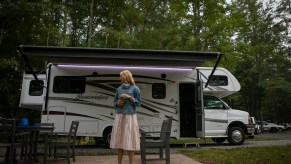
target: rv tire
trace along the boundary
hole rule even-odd
[[[112,128],[113,127],[109,127],[105,129],[103,133],[103,139],[106,147],[109,147],[110,143]]]
[[[244,143],[245,139],[245,133],[243,129],[239,127],[231,127],[228,132],[228,139],[227,137],[228,142],[232,145],[240,145]]]

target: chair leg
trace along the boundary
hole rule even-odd
[[[57,147],[55,145],[54,148],[54,159],[58,158],[57,157],[56,152]]]
[[[14,147],[10,147],[10,152],[9,163],[12,164],[14,163],[14,159],[15,155]]]
[[[28,160],[28,156],[27,158],[28,154],[29,144],[27,140],[25,143],[25,148],[24,152],[25,150],[24,155],[24,161],[27,161]],[[23,155],[23,154],[22,153],[22,155]]]
[[[6,150],[5,159],[6,163],[13,163],[13,158],[11,150],[11,147],[7,147]],[[11,159],[12,159],[12,160],[11,161]]]
[[[141,156],[142,164],[146,164],[146,152],[145,148],[141,147]]]
[[[70,164],[70,144],[68,144],[67,147],[67,163]]]
[[[75,145],[74,144],[72,145],[73,149],[72,152],[73,150],[72,154],[73,158],[73,162],[77,161],[75,159]]]
[[[165,148],[166,162],[166,164],[170,164],[170,148],[168,144]]]
[[[163,158],[163,148],[159,148],[159,157],[162,158]]]
[[[49,155],[47,156],[51,157],[51,145],[48,145],[49,153],[48,151]]]
[[[21,147],[20,159],[22,160],[24,157],[24,152],[25,146],[23,144]]]
[[[21,161],[23,158],[25,162],[26,161],[28,160],[28,156],[29,142],[28,144],[29,140],[29,137],[26,135],[25,134],[23,141],[22,140],[21,151],[20,157]]]

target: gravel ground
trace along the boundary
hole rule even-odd
[[[272,139],[267,141],[254,141],[251,139],[246,141],[243,145],[236,146],[228,145],[230,144],[226,141],[225,143],[220,144],[210,143],[206,143],[208,144],[202,143],[200,144],[200,148],[204,149],[211,148],[230,148],[245,147],[249,147],[268,146],[280,146],[291,145],[291,134],[290,130],[285,132],[271,133],[267,132],[261,133],[257,135],[255,135],[255,138],[267,138]],[[198,147],[195,145],[189,145],[189,147],[187,145],[187,149],[188,148]],[[273,139],[275,140],[271,140]]]
[[[268,132],[261,133],[257,135],[254,136],[256,137],[260,137],[269,138],[278,139],[282,139],[291,140],[291,131],[285,131],[283,132],[272,133]]]

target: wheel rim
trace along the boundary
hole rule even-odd
[[[233,131],[232,135],[232,139],[236,142],[240,142],[241,141],[243,136],[242,135],[241,131],[237,130],[236,130],[234,131]]]

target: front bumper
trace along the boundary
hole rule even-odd
[[[247,129],[246,135],[249,136],[254,136],[255,130],[255,125],[253,124],[248,124],[246,125]]]

